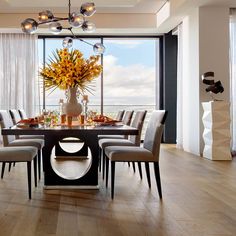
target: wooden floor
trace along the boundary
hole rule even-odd
[[[41,180],[38,188],[33,188],[32,200],[28,200],[26,174],[26,166],[22,164],[17,164],[10,173],[6,173],[4,179],[0,181],[0,235],[6,236],[11,235],[64,235],[68,236],[79,235],[124,235],[137,236],[141,235],[170,236],[177,236],[181,235],[188,236],[236,236],[236,160],[229,162],[220,161],[214,162],[183,152],[170,145],[162,145],[160,166],[162,179],[163,201],[159,200],[152,172],[152,190],[148,189],[146,178],[140,181],[138,174],[134,174],[132,169],[122,163],[118,164],[115,187],[115,198],[112,202],[110,195],[110,188],[106,189],[103,182],[99,176],[100,190],[43,190],[43,181]]]

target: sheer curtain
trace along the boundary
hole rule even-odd
[[[177,138],[176,142],[177,144],[177,148],[183,148],[183,103],[183,39],[182,24],[180,24],[177,29],[178,41],[178,48],[177,67]]]
[[[26,113],[30,116],[35,115],[35,107],[37,84],[36,84],[38,76],[38,69],[37,36],[35,35],[1,33],[0,36],[0,109],[25,109]]]
[[[230,14],[230,65],[231,63],[230,67],[231,89],[231,103],[232,129],[232,150],[235,151],[236,151],[236,9],[231,9]]]

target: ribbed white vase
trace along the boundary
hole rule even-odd
[[[82,105],[78,102],[77,97],[77,87],[69,87],[67,91],[68,93],[67,103],[64,104],[64,113],[69,116],[79,116],[81,114],[82,110]]]

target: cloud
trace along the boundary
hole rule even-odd
[[[121,40],[106,40],[105,43],[121,46],[123,47],[121,48],[135,48],[141,45],[143,42],[139,40],[140,41],[136,40],[138,41],[132,40],[127,40],[123,39]]]
[[[122,103],[131,104],[153,104],[155,96],[155,67],[150,67],[140,64],[127,65],[127,66],[117,64],[117,58],[112,55],[104,56],[104,97],[105,103],[124,104]]]

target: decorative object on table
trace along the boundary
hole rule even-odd
[[[95,4],[92,2],[82,3],[81,7],[79,12],[71,12],[71,1],[69,0],[68,3],[68,17],[58,17],[54,16],[50,10],[45,10],[39,13],[38,18],[39,22],[31,18],[27,18],[21,23],[22,31],[25,33],[31,34],[35,33],[39,25],[47,24],[51,32],[55,34],[59,34],[63,29],[68,31],[72,34],[72,38],[67,36],[63,41],[63,47],[67,48],[72,47],[73,43],[73,38],[81,41],[89,45],[93,46],[93,49],[96,54],[100,54],[104,53],[105,49],[104,45],[101,43],[92,44],[77,36],[75,34],[72,29],[81,27],[84,32],[89,33],[94,32],[96,28],[94,23],[91,22],[86,19],[85,18],[93,15],[96,11]],[[67,20],[70,26],[64,27],[59,21],[65,21]]]
[[[223,93],[224,91],[224,89],[222,85],[221,81],[219,81],[215,82],[214,79],[207,79],[209,78],[207,77],[212,77],[214,78],[214,72],[208,72],[204,73],[201,77],[202,77],[202,81],[203,83],[208,85],[207,89],[206,87],[206,92],[210,92],[210,95],[215,102],[216,100],[213,96],[213,92],[214,94]]]
[[[88,99],[88,95],[83,95],[82,102],[83,106],[84,120],[86,121],[88,117],[88,104],[89,100]]]
[[[90,56],[88,60],[84,59],[83,54],[78,50],[69,50],[66,48],[53,52],[53,58],[50,58],[50,62],[45,67],[41,69],[40,74],[44,80],[45,88],[53,91],[57,88],[64,90],[67,90],[67,103],[64,104],[63,109],[66,114],[72,116],[78,116],[82,111],[82,105],[78,103],[77,98],[79,94],[83,94],[86,92],[92,93],[93,87],[92,81],[99,76],[102,71],[102,65],[98,64],[99,56]]]
[[[211,160],[232,160],[230,148],[231,139],[230,130],[230,103],[223,101],[212,101],[208,102],[203,102],[202,104],[204,111],[203,118],[202,118],[204,126],[204,130],[203,137],[205,145],[203,152],[203,157],[207,158]]]
[[[61,116],[64,112],[64,99],[59,99],[59,112]]]

